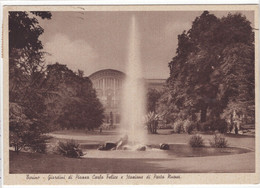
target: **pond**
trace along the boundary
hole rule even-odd
[[[251,150],[244,148],[233,147],[221,148],[203,147],[197,148],[193,148],[188,145],[184,144],[169,144],[170,147],[169,150],[163,150],[159,149],[159,145],[148,145],[146,151],[123,150],[115,150],[103,151],[97,150],[97,149],[99,145],[97,144],[85,144],[81,146],[86,155],[82,156],[85,158],[133,158],[162,159],[166,159],[186,157],[199,157],[212,156],[229,155],[246,153],[251,151]]]

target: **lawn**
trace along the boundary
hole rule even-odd
[[[10,151],[10,173],[132,173],[137,172],[143,173],[152,172],[168,172],[163,168],[161,169],[152,164],[151,162],[155,161],[159,162],[164,160],[128,159],[94,159],[96,158],[81,159],[67,158],[59,155],[51,154],[28,153],[22,152],[17,155],[14,151]]]
[[[20,152],[19,155],[10,150],[10,173],[92,173],[183,173],[202,172],[206,173],[211,172],[239,172],[255,172],[255,151],[254,153],[255,140],[253,136],[231,135],[226,135],[229,145],[237,147],[248,148],[252,150],[251,152],[241,154],[217,156],[197,157],[188,157],[161,159],[141,159],[119,158],[115,159],[111,158],[86,158],[80,159],[68,158],[58,155]],[[56,137],[51,140],[52,144],[58,140],[74,139],[81,143],[102,143],[108,140],[114,141],[118,139],[119,136],[112,131],[100,134],[86,134],[77,132],[64,134],[60,132],[51,135]],[[190,135],[184,134],[169,134],[164,130],[155,135],[148,135],[147,139],[149,144],[170,143],[188,143]],[[214,136],[211,134],[202,134],[206,142]]]

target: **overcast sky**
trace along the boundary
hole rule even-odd
[[[39,21],[41,25],[45,30],[40,39],[43,43],[45,51],[49,52],[51,55],[46,57],[47,63],[53,63],[58,62],[62,64],[67,64],[68,67],[74,71],[80,69],[84,71],[85,76],[88,76],[96,71],[107,68],[119,70],[125,72],[128,52],[128,43],[130,22],[132,15],[135,15],[138,26],[140,41],[140,48],[141,60],[143,64],[144,78],[169,78],[169,72],[168,64],[174,56],[177,46],[177,35],[182,33],[183,30],[189,30],[193,21],[197,16],[201,15],[202,11],[168,11],[160,12],[154,11],[132,12],[98,12],[52,12],[52,20]],[[241,12],[252,22],[253,22],[253,12]],[[220,11],[212,13],[219,17],[226,16],[229,12]]]

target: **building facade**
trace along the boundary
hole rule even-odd
[[[120,122],[120,113],[121,99],[123,83],[126,76],[123,72],[117,70],[111,69],[106,69],[95,72],[89,76],[89,77],[92,82],[93,86],[97,93],[97,95],[99,99],[103,105],[105,109],[105,118],[104,123],[108,125],[118,125]],[[166,80],[164,79],[147,79],[145,80],[146,84],[146,88],[153,88],[158,90],[162,89],[164,85]]]

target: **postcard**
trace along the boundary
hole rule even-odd
[[[4,149],[4,175],[3,179],[4,185],[59,185],[164,184],[251,184],[259,183],[259,118],[259,81],[258,44],[259,30],[257,5],[103,5],[75,6],[4,6],[3,45],[4,71]]]

